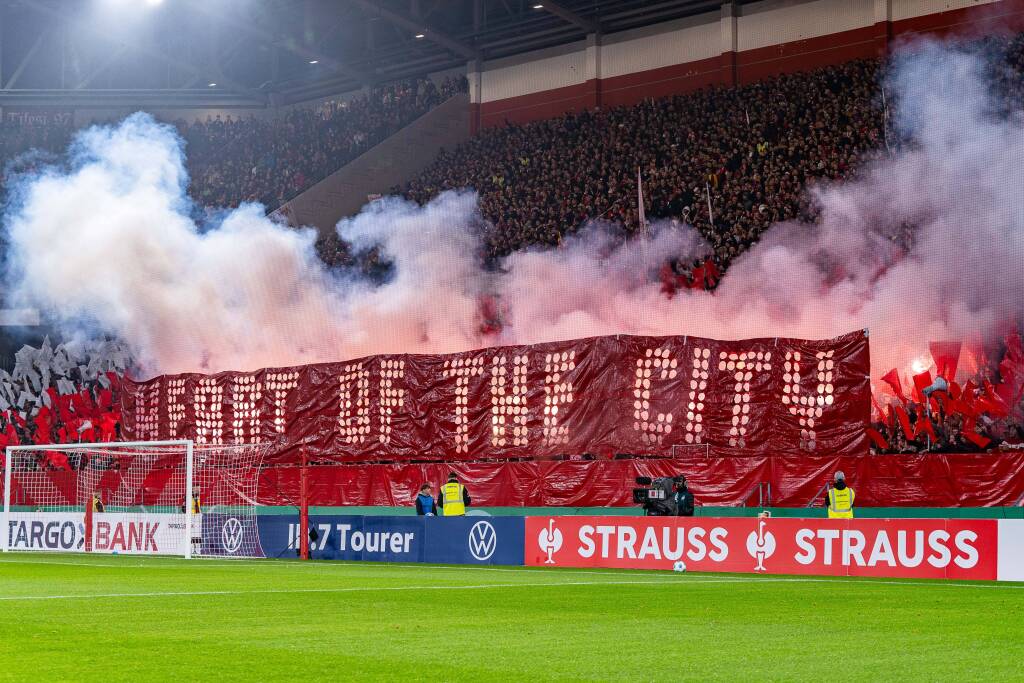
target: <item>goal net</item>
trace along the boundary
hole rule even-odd
[[[257,520],[258,481],[264,450],[260,445],[195,445],[190,441],[163,441],[7,447],[3,471],[3,520],[0,547],[5,551],[43,551],[233,557],[262,557]]]

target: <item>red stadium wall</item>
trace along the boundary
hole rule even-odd
[[[749,84],[772,76],[809,70],[856,59],[874,57],[884,53],[901,39],[921,35],[973,37],[1024,30],[1024,0],[1004,0],[991,4],[951,10],[888,22],[801,40],[784,42],[761,48],[725,53],[714,57],[513,97],[488,101],[474,106],[473,128],[541,120],[598,106],[614,107],[635,104],[645,98],[684,94],[705,87]]]
[[[770,483],[772,506],[801,508],[816,500],[837,469],[844,471],[856,492],[859,507],[979,507],[1019,505],[1024,497],[1024,453],[946,454],[851,456],[844,457],[799,455],[586,461],[552,461],[361,464],[316,465],[307,467],[308,504],[315,506],[410,506],[421,483],[441,484],[453,470],[469,490],[475,506],[542,507],[630,506],[635,477],[685,474],[699,504],[711,506],[739,506],[756,503],[757,486]],[[12,504],[19,506],[79,504],[76,470],[50,470],[46,474],[49,485],[22,489],[16,476],[12,482]],[[297,464],[265,468],[259,476],[258,497],[259,504],[297,507],[301,499],[301,468]],[[139,504],[166,504],[167,471],[154,470],[145,482]],[[224,469],[212,474],[198,467],[195,480],[209,492],[213,481],[228,481]],[[96,487],[105,491],[118,490],[118,473],[112,470]],[[245,470],[231,475],[240,482],[250,480]]]
[[[478,506],[630,506],[636,476],[670,476],[684,472],[699,504],[712,506],[742,506],[761,483],[771,483],[771,505],[783,507],[803,507],[817,498],[836,470],[843,470],[857,493],[857,505],[867,507],[978,507],[1018,505],[1024,493],[1024,454],[937,454],[836,457],[807,455],[711,458],[695,457],[672,460],[563,461],[487,463],[343,465],[309,467],[310,504],[324,506],[409,506],[421,483],[441,484],[452,470],[457,472]],[[296,505],[299,498],[300,470],[297,466],[267,469],[260,478],[259,496],[262,504]]]

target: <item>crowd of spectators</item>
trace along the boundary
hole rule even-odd
[[[859,60],[806,73],[787,75],[743,87],[706,89],[690,94],[644,101],[634,106],[572,113],[549,120],[490,128],[455,150],[442,154],[428,170],[399,191],[422,204],[446,189],[475,188],[480,194],[480,209],[495,227],[487,236],[489,254],[500,256],[532,244],[554,245],[591,219],[611,219],[631,231],[637,230],[637,168],[642,175],[646,218],[672,218],[692,224],[706,237],[722,267],[752,245],[772,223],[790,218],[814,219],[805,189],[816,179],[849,177],[866,157],[883,153],[883,121],[879,95],[877,60]]]
[[[438,87],[431,79],[421,78],[378,87],[350,99],[329,102],[317,107],[296,108],[277,118],[237,118],[216,116],[202,121],[176,123],[187,143],[188,163],[192,181],[192,195],[202,206],[233,207],[243,202],[259,202],[273,210],[453,95],[466,89],[469,85],[464,77],[447,79]]]
[[[174,122],[186,143],[187,165],[191,178],[190,195],[202,208],[233,208],[242,203],[256,201],[273,210],[450,97],[469,88],[465,77],[447,79],[438,84],[424,77],[375,87],[347,99],[326,102],[317,106],[293,108],[277,116],[211,116],[203,120]],[[70,112],[7,112],[0,123],[0,170],[4,174],[31,171],[42,164],[54,162],[69,143],[76,129]]]

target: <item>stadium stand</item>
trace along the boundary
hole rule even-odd
[[[176,120],[174,124],[186,141],[192,197],[202,205],[216,209],[236,206],[244,202],[261,202],[271,211],[450,97],[467,89],[465,78],[447,78],[438,85],[426,77],[380,86],[341,102],[331,101],[316,107],[297,107],[276,118],[216,116],[194,121]],[[0,167],[7,173],[30,172],[55,159],[53,155],[65,148],[76,129],[69,113],[8,112],[0,126]]]
[[[684,287],[713,288],[722,272],[775,222],[793,219],[813,222],[817,213],[807,190],[817,182],[854,178],[862,165],[902,144],[887,121],[881,88],[886,66],[878,60],[861,59],[804,73],[780,76],[742,87],[703,89],[690,94],[646,100],[635,106],[581,112],[541,121],[488,128],[455,150],[443,152],[424,173],[396,191],[422,204],[448,189],[475,188],[480,194],[480,209],[489,220],[483,257],[491,261],[530,245],[555,245],[593,218],[620,222],[627,234],[637,229],[636,168],[642,169],[647,216],[694,224],[714,250],[710,258],[692,263],[667,262],[660,275],[667,297]],[[221,118],[176,123],[188,145],[193,198],[205,206],[219,207],[259,200],[272,210],[438,104],[468,87],[465,79],[447,79],[439,87],[422,78],[377,88],[344,103],[296,109],[277,119]],[[1009,336],[1001,349],[988,349],[970,376],[926,402],[918,390],[904,397],[900,388],[876,407],[871,435],[876,453],[965,452],[1011,447],[1024,440],[1019,407],[1023,371],[1019,337]],[[75,129],[68,114],[20,114],[3,120],[0,156],[8,172],[32,171],[66,143]],[[981,41],[1001,58],[995,76],[1007,111],[1024,102],[1024,34]],[[389,267],[374,250],[354,256],[334,233],[326,233],[316,242],[319,255],[329,266],[356,266],[371,280],[386,279]],[[33,421],[43,406],[39,400],[9,417],[21,442],[75,437],[76,429],[48,421],[49,429],[22,427],[13,415]],[[913,226],[904,226],[894,239],[913,240]]]

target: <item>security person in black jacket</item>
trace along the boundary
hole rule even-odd
[[[694,497],[687,487],[685,476],[680,476],[676,487],[675,500],[677,507],[677,516],[682,516],[691,517],[694,513]]]

